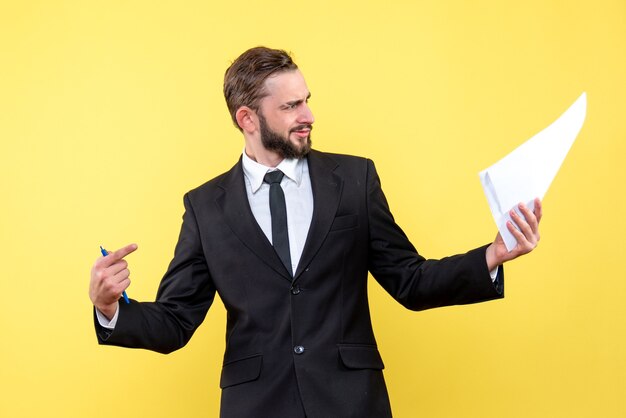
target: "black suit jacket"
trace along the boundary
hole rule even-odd
[[[217,291],[227,310],[226,348],[221,378],[222,397],[221,417],[334,417],[390,417],[391,412],[382,372],[383,366],[371,325],[367,291],[368,270],[388,293],[408,309],[419,310],[448,305],[473,303],[502,297],[502,268],[495,287],[487,270],[484,247],[440,260],[426,260],[419,255],[392,217],[372,161],[362,158],[311,151],[308,160],[314,199],[313,217],[303,253],[293,281],[253,217],[246,195],[241,160],[229,171],[186,194],[182,228],[173,259],[159,287],[156,302],[121,304],[117,327],[111,333],[97,326],[99,343],[147,349],[167,353],[184,346],[203,320]]]

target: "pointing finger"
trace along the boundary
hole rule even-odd
[[[101,258],[96,262],[101,268],[106,268],[114,264],[136,250],[138,248],[137,244],[132,244],[128,245],[108,254],[108,255]]]
[[[110,254],[109,255],[113,261],[118,261],[122,259],[128,255],[133,252],[138,248],[137,244],[133,243],[119,249]]]

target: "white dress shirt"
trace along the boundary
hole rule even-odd
[[[269,202],[269,193],[270,185],[263,181],[265,174],[272,171],[279,170],[283,172],[284,176],[280,184],[284,192],[287,214],[287,223],[292,269],[292,275],[296,271],[304,246],[310,226],[313,213],[313,197],[307,159],[285,159],[275,168],[271,168],[258,163],[247,156],[244,151],[242,160],[247,196],[254,218],[271,244],[272,238],[271,218]]]

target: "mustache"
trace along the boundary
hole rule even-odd
[[[302,124],[304,125],[299,125],[295,127],[290,130],[290,133],[297,131],[304,130],[302,129],[307,129],[310,131],[314,130],[313,129],[313,126],[310,124]]]

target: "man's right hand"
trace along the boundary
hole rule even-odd
[[[135,244],[130,244],[96,260],[91,270],[91,276],[89,292],[90,299],[95,307],[111,321],[117,309],[117,303],[123,292],[130,284],[128,264],[124,258],[139,247]]]

